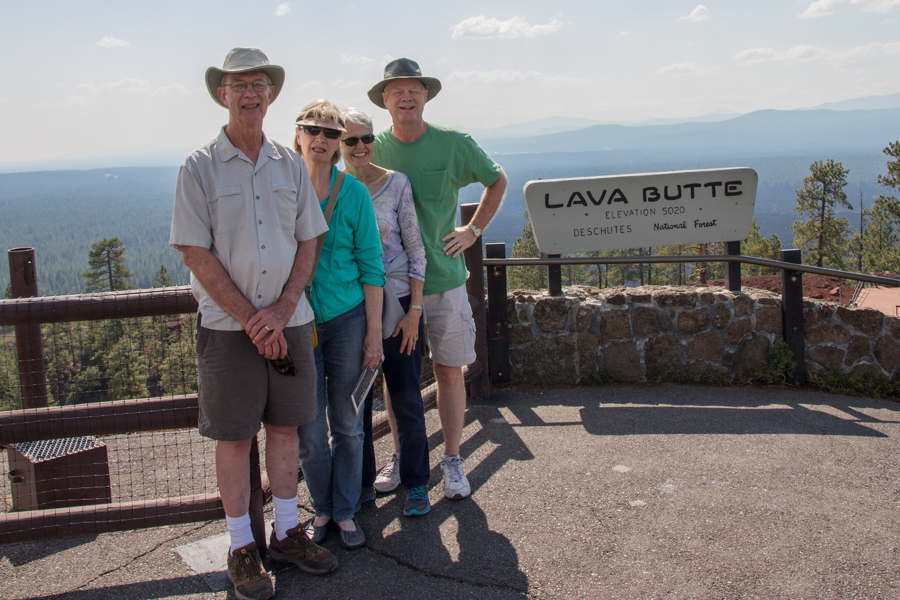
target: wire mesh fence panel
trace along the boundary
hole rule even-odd
[[[54,420],[53,431],[103,430],[102,434],[21,441],[22,435],[17,433],[15,442],[0,446],[0,512],[15,518],[34,510],[50,516],[39,523],[90,514],[118,529],[112,521],[148,517],[172,520],[172,513],[197,511],[206,515],[216,502],[215,443],[199,435],[193,422],[171,427],[172,418],[184,420],[184,409],[177,418],[167,414],[172,407],[196,406],[195,394],[197,389],[197,371],[194,338],[195,316],[191,314],[48,323],[41,326],[48,406],[23,413],[32,425]],[[14,327],[0,329],[0,411],[16,411],[23,407],[19,381],[31,373],[20,373]],[[120,420],[115,413],[123,401],[128,401]],[[96,402],[114,409],[100,414]],[[180,395],[177,402],[154,398]],[[191,521],[189,514],[173,517],[178,521]],[[110,429],[121,433],[106,435]]]
[[[197,361],[195,347],[196,314],[184,314],[191,310],[188,290],[170,288],[107,294],[14,300],[15,326],[0,328],[0,543],[95,533],[219,518],[221,511],[215,472],[215,442],[201,437],[197,431]],[[380,436],[388,431],[381,380],[375,388],[374,410]],[[429,403],[434,403],[432,362],[425,355],[422,365],[422,387],[431,389]],[[29,341],[23,347],[20,324],[32,327]],[[260,456],[265,456],[265,430],[258,436]]]
[[[22,402],[17,363],[16,341],[13,327],[1,327],[0,332],[0,411],[22,408]]]
[[[193,335],[195,324],[194,314],[123,319],[54,323],[43,325],[44,350],[49,405],[56,406],[101,401],[195,393],[197,388],[196,354]]]

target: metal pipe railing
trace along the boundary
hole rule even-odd
[[[701,261],[699,256],[652,256],[616,257],[597,258],[589,257],[563,258],[487,258],[482,261],[486,267],[512,266],[569,265],[584,264],[615,264],[696,263]],[[807,265],[797,264],[776,260],[736,255],[703,255],[702,262],[745,263],[761,266],[823,275],[895,287],[900,286],[900,279],[895,279]]]

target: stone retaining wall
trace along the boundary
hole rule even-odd
[[[718,288],[655,286],[603,289],[578,286],[565,289],[563,297],[551,297],[539,292],[513,291],[508,297],[510,354],[513,380],[546,385],[568,385],[589,381],[594,373],[607,373],[622,381],[648,381],[669,374],[721,380],[746,377],[766,364],[769,349],[783,341],[781,296],[765,291],[746,288],[741,292],[731,292]],[[900,320],[870,309],[853,309],[826,302],[803,301],[808,373],[836,370],[846,373],[877,373],[896,380],[900,374]]]

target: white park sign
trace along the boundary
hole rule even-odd
[[[526,203],[538,248],[545,254],[561,254],[656,246],[744,240],[747,236],[752,222],[758,181],[757,173],[749,168],[720,169],[531,181],[523,187]]]

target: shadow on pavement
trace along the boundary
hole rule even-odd
[[[616,403],[615,393],[607,400],[601,391],[594,395],[601,399],[587,403],[575,401],[569,402],[558,392],[554,397],[554,404],[578,407],[582,424],[586,431],[594,435],[722,434],[775,434],[886,437],[884,433],[866,425],[900,423],[900,404],[893,411],[897,420],[887,420],[874,417],[861,411],[868,409],[885,411],[885,403],[876,404],[867,399],[832,399],[824,393],[820,396],[830,400],[815,404],[796,402],[790,390],[764,395],[765,401],[736,402],[728,388],[723,388],[719,398],[703,399],[678,393],[668,396],[666,388],[660,388],[658,398],[644,402]],[[545,422],[537,411],[547,400],[544,396],[530,400],[520,395],[507,407],[525,427],[576,425],[580,423]]]
[[[88,545],[95,541],[97,535],[67,538],[46,541],[40,544],[27,543],[0,545],[0,560],[5,558],[15,567],[23,566],[33,561],[37,561],[62,551],[84,545]]]
[[[361,515],[361,521],[367,532],[371,532],[368,542],[368,548],[406,567],[430,576],[520,593],[528,592],[528,577],[520,570],[517,552],[509,539],[491,528],[484,510],[478,505],[476,492],[509,461],[531,460],[533,456],[521,439],[509,429],[503,436],[492,435],[498,428],[487,426],[483,412],[480,418],[467,413],[465,427],[478,423],[473,434],[462,443],[461,454],[468,457],[479,453],[479,461],[467,461],[467,474],[474,496],[462,501],[448,500],[441,495],[436,502],[432,493],[432,510],[427,516],[414,518],[400,517],[406,495],[401,486],[389,502]],[[440,465],[432,469],[429,486],[442,493],[443,485]],[[443,444],[443,434],[439,431],[429,436],[429,447],[433,450]],[[494,418],[501,418],[499,411],[489,411]],[[399,528],[390,525],[396,518]]]
[[[176,597],[190,594],[207,592],[208,590],[199,577],[194,576],[161,579],[155,579],[151,581],[132,583],[106,587],[73,591],[43,596],[27,596],[27,600],[108,600],[128,598],[139,598],[143,600]],[[25,596],[19,599],[11,598],[9,600],[25,600]]]

